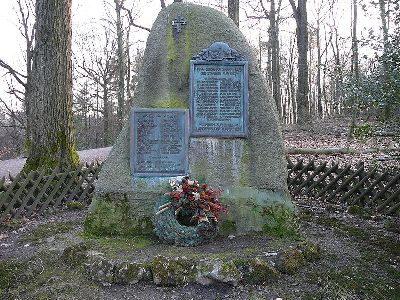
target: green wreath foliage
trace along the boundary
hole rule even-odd
[[[158,215],[155,215],[153,219],[154,231],[158,238],[166,243],[173,244],[177,246],[195,246],[206,243],[216,236],[217,232],[217,223],[211,222],[201,222],[195,226],[187,226],[180,224],[175,215],[174,209],[172,207]],[[161,206],[171,201],[171,198],[167,195],[163,195],[157,202],[154,209],[156,213]],[[187,211],[183,214],[190,214],[192,213]]]

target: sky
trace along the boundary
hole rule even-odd
[[[0,0],[0,57],[15,68],[22,71],[24,67],[23,54],[24,42],[19,32],[19,25],[15,10],[16,0]],[[73,24],[73,35],[88,28],[92,28],[95,24],[99,24],[99,20],[105,17],[105,12],[103,4],[103,0],[72,0],[73,6],[72,10],[73,16],[72,20]],[[136,3],[135,6],[137,12],[137,17],[136,22],[141,25],[150,28],[160,10],[160,0],[126,0],[126,7],[132,7],[132,3]],[[351,1],[347,0],[338,0],[339,6],[337,13],[337,17],[339,24],[340,35],[349,36],[351,25]],[[379,30],[379,22],[378,15],[365,16],[363,13],[359,13],[359,35],[365,34],[370,27],[374,27]],[[254,44],[258,41],[260,32],[265,31],[265,25],[250,31],[246,28],[250,25],[254,25],[254,21],[241,22],[241,28],[247,38]],[[287,25],[282,27],[280,33],[284,41],[295,30],[294,21],[290,18],[288,18]],[[144,47],[148,33],[143,30],[135,30],[133,34],[139,42],[139,47]],[[324,0],[308,0],[308,7],[309,22],[312,24],[315,13],[314,4]],[[206,5],[214,6],[221,2],[225,4],[228,0],[196,0],[191,2],[201,2]],[[4,81],[4,77],[0,77],[0,95],[3,99],[8,97],[5,93],[6,86]],[[245,19],[250,10],[243,5],[240,14],[241,21]],[[286,6],[287,16],[290,17],[290,10],[287,0],[283,0],[283,5]],[[5,71],[0,69],[0,76],[4,76]],[[173,0],[165,0],[167,5],[173,2]]]

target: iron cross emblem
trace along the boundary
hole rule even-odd
[[[179,15],[172,21],[173,30],[174,28],[174,33],[179,34],[183,29],[183,27],[187,25],[187,21],[184,19]]]

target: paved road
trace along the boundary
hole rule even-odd
[[[13,159],[0,161],[0,179],[4,176],[8,176],[8,174],[15,176],[22,168],[26,160],[24,157],[19,159]],[[92,162],[97,160],[100,161],[104,161],[107,157],[112,147],[108,147],[104,148],[93,149],[78,151],[81,162]]]

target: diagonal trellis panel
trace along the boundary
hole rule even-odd
[[[39,172],[35,171],[25,174],[19,174],[14,178],[10,177],[11,183],[6,183],[4,177],[0,179],[0,222],[13,218],[28,217],[34,214],[39,214],[44,212],[47,208],[60,206],[72,200],[88,203],[94,190],[94,185],[102,165],[96,162],[91,164],[82,164],[77,168],[72,168],[64,172],[60,172],[58,167],[52,170],[50,174],[45,176],[45,169]]]
[[[338,163],[319,162],[299,160],[295,163],[289,160],[287,165],[288,171],[288,185],[292,196],[303,195],[312,198],[334,203],[344,203],[369,207],[376,211],[381,213],[399,215],[400,211],[400,173],[385,171],[381,174],[375,169],[367,170],[361,162],[354,167],[348,164],[340,167]],[[45,172],[32,172],[28,174],[19,174],[14,178],[10,177],[11,183],[6,183],[5,178],[0,178],[0,222],[9,219],[43,213],[49,207],[56,207],[71,201],[78,201],[86,204],[90,201],[98,175],[101,169],[101,164],[97,163],[83,164],[76,168],[61,173],[57,167],[48,175],[44,176]]]
[[[291,193],[294,196],[302,195],[323,201],[334,203],[346,203],[349,205],[357,205],[367,207],[379,213],[400,215],[400,170],[390,172],[385,170],[381,175],[376,169],[368,170],[361,161],[355,166],[348,164],[339,167],[339,163],[332,163],[329,167],[327,162],[323,162],[317,163],[313,160],[309,162],[302,160],[298,160],[295,164],[288,159],[288,186]]]

